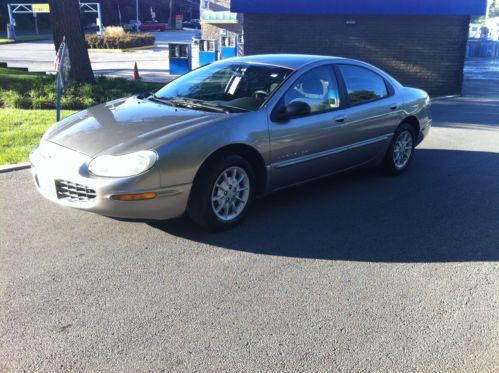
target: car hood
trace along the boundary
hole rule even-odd
[[[186,131],[209,124],[227,116],[227,114],[200,111],[175,107],[147,100],[141,100],[135,97],[120,99],[96,106],[75,114],[63,120],[52,127],[44,135],[43,139],[77,151],[86,155],[93,157],[100,154],[111,154],[116,155],[129,153],[135,151],[153,148],[167,141],[168,136],[175,137]]]

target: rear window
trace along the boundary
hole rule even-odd
[[[363,103],[386,97],[389,95],[385,81],[381,76],[374,72],[362,67],[351,65],[337,65],[343,77],[346,86],[349,104],[354,105]]]

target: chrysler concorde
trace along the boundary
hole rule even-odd
[[[400,174],[407,169],[414,154],[414,148],[428,133],[431,125],[430,100],[427,93],[415,88],[405,87],[385,72],[364,62],[343,58],[321,56],[276,54],[239,57],[224,60],[199,68],[174,80],[155,93],[145,93],[105,103],[74,114],[50,127],[30,156],[34,183],[43,196],[59,204],[118,218],[153,220],[171,219],[187,213],[195,222],[214,229],[227,228],[236,224],[245,216],[255,197],[311,180],[365,165],[382,165],[390,174]]]

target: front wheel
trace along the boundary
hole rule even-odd
[[[254,198],[255,190],[255,179],[252,167],[245,159],[237,155],[229,155],[210,163],[202,168],[194,183],[187,210],[189,215],[193,221],[201,225],[215,230],[228,229],[239,223],[245,216]]]
[[[404,122],[396,131],[386,154],[384,162],[385,169],[391,174],[397,175],[403,173],[408,167],[413,157],[415,145],[415,134],[412,126]]]

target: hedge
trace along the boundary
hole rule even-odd
[[[141,47],[154,45],[155,41],[155,36],[149,33],[140,33],[138,34],[127,34],[123,36],[111,36],[107,35],[101,36],[94,34],[87,35],[85,36],[88,47],[92,49],[123,49]]]

